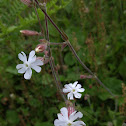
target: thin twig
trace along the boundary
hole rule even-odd
[[[40,19],[38,15],[37,9],[36,8],[36,4],[34,2],[34,6],[35,12],[37,16],[40,27],[41,31],[41,35],[44,36],[44,35],[41,23]]]
[[[66,101],[66,99],[62,92],[61,87],[60,89],[59,83],[56,76],[55,71],[53,64],[52,57],[50,57],[50,61],[49,61],[53,75],[56,83],[56,85],[58,89],[60,94],[64,100],[66,104],[67,99]]]
[[[83,67],[83,68],[89,72],[97,81],[100,85],[101,85],[114,97],[116,96],[102,83],[96,75],[94,75],[94,73],[84,64],[78,56],[74,49],[69,41],[67,41],[68,43],[68,45],[71,50],[76,58]]]
[[[59,73],[55,71],[55,64],[52,58],[52,53],[50,47],[50,43],[48,47],[49,52],[50,60],[49,62],[51,67],[52,73],[54,77],[56,84],[57,87],[60,94],[64,100],[66,104],[66,100],[67,101],[65,96],[64,95],[62,91],[61,85],[62,85],[59,78],[58,74]],[[46,33],[47,39],[49,42],[49,36],[48,23],[46,15],[45,14],[45,19],[46,29]],[[46,4],[44,4],[45,6],[45,12],[46,10]],[[58,77],[58,81],[57,79]]]
[[[45,15],[48,19],[53,25],[61,35],[63,38],[64,36],[64,35],[61,31],[53,21],[46,12],[40,5],[38,1],[39,0],[35,0],[36,3]]]
[[[53,42],[49,42],[50,45],[60,45],[67,44],[67,42],[57,43]]]

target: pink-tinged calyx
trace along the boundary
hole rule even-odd
[[[43,43],[38,45],[37,46],[35,49],[35,50],[38,54],[40,52],[44,52],[47,48],[47,43]]]
[[[25,30],[20,30],[21,33],[26,36],[39,36],[41,34],[36,31],[26,30]]]

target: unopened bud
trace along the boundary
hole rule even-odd
[[[32,5],[32,1],[30,0],[21,0],[21,2],[28,6],[31,6]]]
[[[48,57],[49,52],[46,50],[44,51],[45,57]]]
[[[42,60],[40,61],[44,62],[44,57],[37,57],[36,60]]]
[[[36,31],[26,30],[25,30],[20,30],[21,33],[26,36],[39,36],[41,34]]]
[[[45,39],[40,39],[39,42],[43,43],[47,43],[48,41]]]
[[[49,58],[45,58],[44,60],[44,64],[47,64],[48,63],[50,59]]]
[[[46,43],[42,44],[37,45],[36,49],[35,47],[35,51],[38,52],[36,53],[43,52],[47,49],[47,44]]]
[[[92,75],[80,75],[80,78],[83,79],[89,79],[93,78]]]
[[[41,57],[37,57],[37,60],[41,60],[44,64],[47,64],[49,62],[49,58]]]

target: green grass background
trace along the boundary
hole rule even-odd
[[[67,46],[62,52],[60,46],[51,46],[56,65],[58,69],[61,81],[63,85],[78,80],[82,84],[86,91],[83,94],[81,100],[76,100],[76,108],[84,114],[82,120],[89,126],[121,126],[125,119],[126,108],[125,106],[122,114],[120,110],[121,106],[126,104],[124,97],[122,97],[123,92],[122,83],[126,84],[126,0],[48,0],[47,7],[47,12],[57,25],[64,30],[64,31],[68,36],[71,43],[81,59],[102,81],[117,97],[118,101],[117,112],[115,112],[115,99],[102,87],[94,80],[88,79],[80,79],[80,75],[89,74],[85,71],[72,54]],[[42,66],[42,71],[38,74],[34,72],[30,81],[24,79],[22,74],[18,74],[16,68],[17,64],[21,63],[18,58],[18,53],[23,51],[28,55],[30,51],[34,49],[39,42],[40,37],[26,37],[20,34],[19,30],[26,29],[40,31],[39,24],[33,8],[29,8],[18,0],[0,0],[0,126],[53,126],[53,122],[60,110],[65,105],[56,88],[49,64]],[[52,25],[53,24],[49,23],[49,33],[51,42],[62,42],[61,36],[59,34]],[[39,8],[38,11],[41,21],[43,29],[45,29],[44,15]],[[84,101],[85,94],[90,95],[90,99]],[[44,54],[38,54],[38,56],[42,56]]]

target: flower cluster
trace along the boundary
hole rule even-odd
[[[28,60],[26,54],[23,52],[22,52],[18,54],[18,58],[24,63],[22,64],[18,64],[16,67],[18,71],[18,73],[24,73],[24,78],[28,80],[29,79],[31,78],[32,74],[32,69],[33,69],[37,72],[39,73],[41,71],[41,67],[39,67],[45,64],[43,63],[45,63],[43,58],[41,57],[36,57],[35,52],[34,50],[30,52],[29,55]],[[60,109],[61,113],[62,114],[58,114],[58,119],[55,120],[54,123],[55,126],[82,126],[87,125],[82,121],[74,121],[76,120],[83,117],[83,114],[80,112],[75,111],[74,107],[70,107],[66,108],[64,107]],[[64,93],[66,94],[67,92],[67,96],[68,100],[74,100],[74,98],[78,98],[77,99],[81,98],[82,94],[79,92],[83,92],[85,91],[84,87],[83,89],[80,83],[79,85],[77,80],[76,82],[64,85],[63,92]],[[36,49],[39,48],[40,52],[44,52],[42,51],[46,50],[40,47],[45,45],[42,44],[41,46],[41,44],[37,46]]]
[[[75,111],[74,107],[69,107],[67,108],[63,107],[63,109],[62,107],[60,111],[62,112],[59,114],[58,115],[58,119],[55,120],[54,123],[55,126],[82,126],[87,125],[82,121],[74,121],[83,117],[83,114],[80,112]],[[64,93],[68,93],[67,96],[68,100],[74,100],[74,97],[79,99],[80,97],[81,99],[82,94],[80,94],[80,92],[84,92],[85,90],[84,88],[80,88],[82,87],[80,83],[79,85],[77,80],[76,82],[64,85],[63,91]]]
[[[16,67],[18,71],[18,73],[24,74],[24,78],[28,80],[31,79],[32,73],[32,69],[36,71],[38,74],[41,70],[41,66],[49,62],[50,59],[50,61],[51,67],[54,68],[54,70],[53,74],[55,74],[55,65],[53,66],[51,63],[52,58],[50,55],[50,43],[52,43],[44,39],[40,39],[39,42],[41,43],[36,46],[35,50],[33,50],[29,53],[29,57],[27,58],[26,54],[23,52],[22,52],[18,54],[18,58],[24,63],[22,64],[18,64]],[[66,106],[68,107],[64,107],[60,109],[61,114],[60,112],[58,115],[58,119],[55,119],[54,121],[54,125],[57,126],[83,126],[87,125],[82,121],[77,119],[81,119],[83,116],[84,115],[80,112],[77,112],[73,104],[69,105]],[[66,94],[69,102],[72,103],[72,100],[75,100],[75,98],[80,99],[82,95],[82,94],[80,93],[85,91],[84,87],[83,89],[80,83],[79,85],[77,80],[76,82],[68,84],[65,84],[63,89],[59,91],[61,92],[63,96]],[[24,30],[19,31],[25,36],[39,36],[42,34],[36,31]],[[20,1],[28,6],[32,6],[33,5],[35,1],[27,0],[22,0]],[[60,32],[64,41],[68,40],[67,34]],[[38,57],[35,55],[35,51],[37,53],[43,53],[45,54],[44,57]],[[62,46],[61,48],[62,50],[69,44],[65,42],[61,44]],[[38,5],[40,4],[36,1]],[[86,78],[84,75],[83,78]],[[48,37],[48,32],[47,35]],[[90,78],[89,76],[88,78]]]

